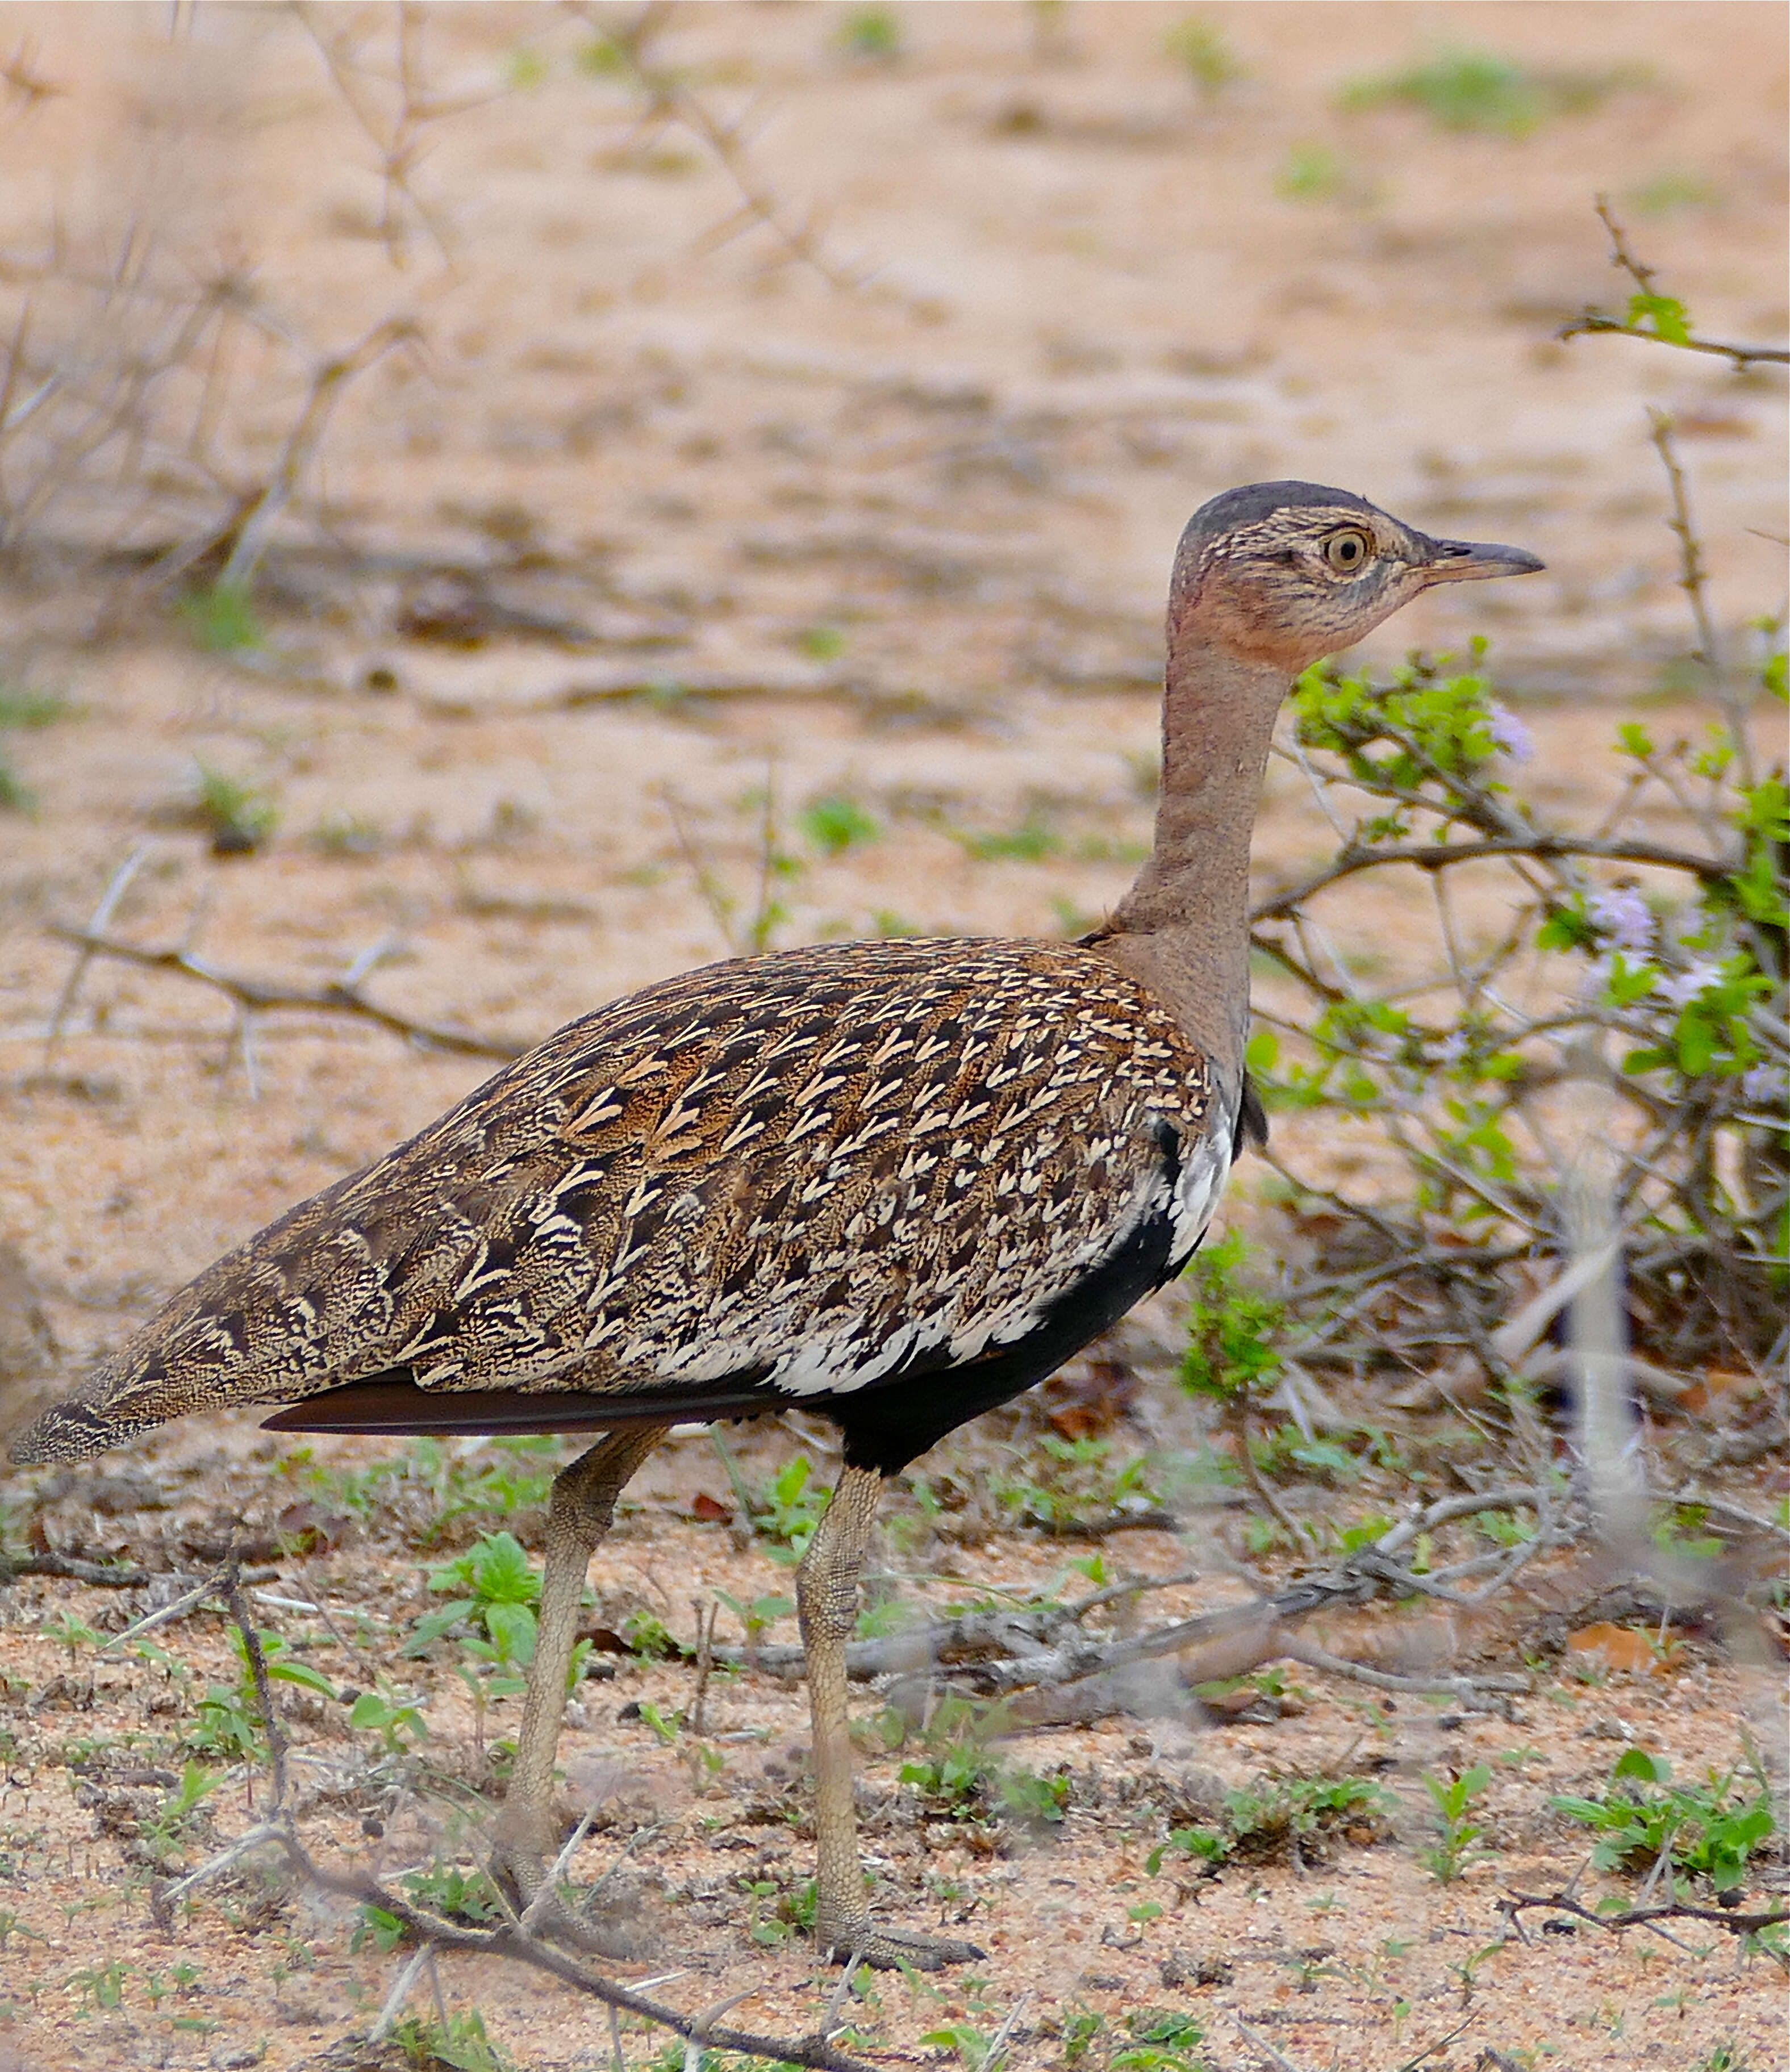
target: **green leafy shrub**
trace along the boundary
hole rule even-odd
[[[1443,51],[1418,66],[1356,81],[1344,90],[1341,105],[1352,110],[1395,104],[1418,109],[1442,129],[1522,138],[1558,115],[1589,112],[1615,92],[1646,84],[1645,74],[1632,67],[1598,74],[1527,66],[1493,51],[1457,49]]]
[[[1327,1777],[1261,1778],[1247,1788],[1231,1788],[1225,1792],[1221,1823],[1176,1827],[1150,1855],[1146,1865],[1152,1877],[1159,1873],[1166,1860],[1174,1854],[1216,1866],[1232,1859],[1257,1863],[1292,1854],[1319,1856],[1328,1837],[1352,1830],[1368,1840],[1377,1839],[1396,1801],[1385,1786],[1361,1777]]]
[[[1191,1294],[1187,1318],[1187,1344],[1182,1359],[1181,1384],[1190,1392],[1228,1404],[1267,1394],[1278,1381],[1284,1362],[1278,1343],[1287,1325],[1285,1304],[1254,1287],[1243,1276],[1249,1244],[1241,1231],[1233,1231],[1205,1245],[1191,1262],[1183,1279]]]
[[[921,1734],[921,1752],[902,1764],[899,1782],[914,1787],[936,1815],[978,1822],[1002,1811],[1029,1824],[1055,1824],[1062,1819],[1072,1799],[1072,1782],[1064,1771],[1043,1775],[1004,1760],[991,1745],[1002,1728],[1002,1708],[948,1696],[935,1709]]]
[[[516,2072],[516,2062],[488,2033],[482,2014],[475,2008],[430,2017],[407,2014],[393,2026],[390,2040],[413,2072]]]
[[[545,1503],[562,1446],[558,1439],[537,1434],[487,1440],[474,1453],[452,1452],[438,1440],[418,1437],[399,1454],[361,1466],[319,1466],[298,1450],[282,1464],[282,1471],[296,1474],[332,1503],[340,1505],[362,1519],[396,1527],[410,1545],[427,1548],[453,1539],[463,1520],[491,1517],[500,1520]]]
[[[828,1504],[827,1491],[813,1481],[811,1465],[804,1455],[796,1455],[778,1470],[768,1485],[752,1498],[751,1510],[755,1530],[767,1542],[771,1557],[788,1566],[797,1563],[804,1554]]]
[[[1677,1897],[1688,1897],[1687,1880],[1702,1880],[1718,1894],[1743,1885],[1754,1854],[1777,1830],[1765,1779],[1751,1766],[1754,1790],[1737,1788],[1743,1766],[1719,1774],[1711,1770],[1704,1785],[1673,1785],[1671,1762],[1640,1748],[1629,1748],[1617,1759],[1603,1792],[1597,1797],[1554,1795],[1549,1803],[1597,1834],[1592,1859],[1598,1869],[1633,1874],[1646,1872]]]
[[[254,649],[262,645],[266,636],[246,585],[220,584],[188,591],[179,599],[179,614],[195,644],[204,652],[226,654]]]
[[[1725,726],[1668,746],[1627,725],[1612,746],[1628,777],[1618,816],[1585,829],[1553,823],[1513,789],[1527,730],[1495,699],[1479,646],[1465,670],[1418,657],[1385,679],[1327,664],[1305,673],[1291,700],[1298,752],[1322,796],[1366,797],[1327,865],[1257,910],[1253,942],[1271,974],[1257,992],[1250,1067],[1270,1108],[1313,1110],[1375,1125],[1404,1175],[1358,1188],[1309,1182],[1276,1157],[1291,1209],[1358,1219],[1318,1271],[1285,1277],[1271,1297],[1297,1324],[1278,1342],[1303,1363],[1323,1363],[1326,1338],[1396,1323],[1406,1347],[1459,1343],[1464,1304],[1482,1350],[1524,1285],[1513,1270],[1563,1256],[1578,1141],[1559,1126],[1558,1092],[1603,1055],[1616,1114],[1608,1138],[1613,1210],[1629,1242],[1628,1299],[1640,1349],[1667,1366],[1769,1358],[1782,1330],[1790,1239],[1790,1039],[1785,1036],[1790,801],[1783,769],[1758,771]],[[1438,921],[1430,970],[1363,981],[1318,945],[1327,893],[1384,869],[1422,871],[1434,889]],[[1229,1279],[1197,1302],[1189,1384],[1222,1396],[1255,1381],[1251,1318]],[[1503,876],[1507,902],[1496,934],[1472,940],[1457,922],[1448,878],[1455,870]],[[1638,817],[1649,802],[1695,796],[1705,840],[1661,843]]]
[[[481,1737],[484,1705],[492,1700],[518,1694],[525,1688],[525,1671],[533,1659],[537,1634],[535,1607],[541,1582],[519,1541],[508,1531],[483,1535],[463,1556],[430,1572],[431,1589],[457,1593],[448,1603],[418,1622],[402,1651],[407,1655],[420,1655],[443,1638],[456,1638],[463,1657],[456,1669],[479,1708]],[[568,1674],[568,1689],[574,1687],[582,1675],[592,1645],[586,1638],[575,1645]]]
[[[1136,1453],[1122,1461],[1113,1438],[1094,1434],[1072,1439],[1047,1432],[1010,1467],[990,1478],[990,1492],[998,1506],[1015,1523],[1064,1532],[1089,1520],[1156,1508],[1159,1499],[1151,1481],[1149,1457]]]
[[[236,1686],[212,1684],[196,1706],[194,1721],[183,1737],[185,1745],[197,1753],[212,1754],[228,1761],[263,1759],[265,1724],[261,1714],[247,1646],[240,1629],[231,1627],[231,1639],[240,1667]],[[333,1700],[335,1688],[327,1677],[309,1664],[290,1658],[284,1639],[270,1631],[258,1635],[269,1682],[289,1684]]]
[[[1419,1850],[1419,1860],[1439,1883],[1452,1882],[1486,1852],[1480,1845],[1484,1830],[1472,1817],[1472,1803],[1489,1786],[1492,1773],[1488,1765],[1473,1766],[1452,1778],[1439,1778],[1426,1770],[1422,1778],[1432,1800],[1440,1831],[1436,1840]]]
[[[210,834],[214,854],[224,855],[251,853],[265,845],[278,824],[279,812],[266,791],[202,762],[197,764],[191,815],[195,824]]]
[[[807,839],[826,857],[836,856],[854,845],[874,840],[881,832],[877,822],[858,800],[846,794],[830,794],[816,800],[798,816],[798,824]]]
[[[60,697],[27,689],[12,690],[0,685],[0,735],[12,730],[35,730],[51,725],[66,709]],[[35,803],[34,793],[12,767],[3,743],[0,743],[0,811],[29,812]]]
[[[412,1701],[379,1691],[358,1692],[352,1704],[348,1722],[355,1729],[377,1733],[385,1754],[399,1756],[428,1734],[419,1708]]]
[[[860,60],[891,63],[901,56],[903,43],[900,19],[893,9],[882,6],[869,6],[855,9],[842,24],[839,32],[840,46],[848,56]]]
[[[1216,102],[1226,89],[1245,77],[1245,70],[1226,35],[1211,22],[1200,16],[1187,16],[1171,27],[1164,40],[1167,55],[1179,64],[1201,97],[1209,104]]]
[[[1148,2008],[1126,2014],[1124,2021],[1131,2041],[1117,2045],[1106,2062],[1110,2072],[1206,2072],[1207,2061],[1186,2055],[1203,2041],[1203,2026],[1193,2016],[1180,2010]]]
[[[540,1595],[541,1581],[519,1541],[507,1531],[483,1536],[467,1553],[431,1572],[429,1580],[431,1590],[463,1593],[419,1622],[405,1652],[417,1653],[464,1620],[482,1627],[485,1647],[525,1666],[533,1659],[535,1629],[533,1607]]]
[[[1061,839],[1042,813],[1034,809],[1010,830],[954,831],[953,837],[970,857],[976,861],[1042,861],[1061,852]]]
[[[402,1875],[398,1882],[407,1897],[420,1909],[426,1909],[444,1918],[471,1926],[496,1922],[504,1917],[504,1907],[495,1885],[484,1872],[451,1864],[438,1864]]]
[[[644,1607],[636,1607],[623,1621],[622,1636],[632,1654],[641,1661],[658,1661],[681,1658],[689,1652],[656,1614]]]

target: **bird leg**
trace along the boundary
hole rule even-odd
[[[855,1625],[859,1573],[874,1517],[882,1478],[874,1470],[846,1466],[796,1573],[797,1599],[809,1689],[815,1770],[818,1893],[815,1935],[821,1955],[845,1961],[854,1957],[883,1969],[906,1964],[924,1971],[980,1958],[986,1953],[968,1942],[871,1926],[858,1840],[847,1699],[846,1646]]]
[[[665,1433],[663,1425],[626,1427],[605,1437],[556,1476],[549,1498],[545,1571],[537,1621],[535,1649],[528,1673],[523,1717],[494,1860],[494,1869],[514,1886],[525,1905],[537,1893],[557,1843],[551,1810],[554,1766],[581,1605],[590,1556],[610,1528],[617,1497]],[[601,1954],[627,1955],[612,1947]]]

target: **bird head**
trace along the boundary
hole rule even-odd
[[[1325,655],[1345,650],[1422,592],[1438,584],[1536,572],[1545,565],[1533,555],[1515,547],[1432,538],[1347,491],[1298,482],[1284,481],[1249,485],[1222,493],[1195,512],[1180,540],[1171,586],[1168,622],[1171,648],[1191,641],[1295,673]]]

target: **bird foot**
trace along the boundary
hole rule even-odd
[[[633,1926],[623,1920],[621,1903],[606,1907],[590,1905],[601,1888],[586,1888],[582,1903],[576,1888],[552,1885],[540,1854],[500,1846],[491,1858],[490,1875],[533,1934],[581,1954],[622,1961],[642,1955],[640,1940]]]
[[[831,1933],[817,1929],[817,1942],[823,1955],[841,1963],[855,1960],[879,1969],[894,1970],[905,1967],[924,1971],[938,1971],[950,1965],[984,1959],[987,1952],[968,1940],[928,1935],[911,1930],[874,1926],[866,1918]]]

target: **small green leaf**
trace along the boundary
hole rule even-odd
[[[1688,314],[1682,302],[1676,298],[1643,291],[1631,297],[1627,318],[1628,328],[1680,347],[1689,344],[1691,337]]]
[[[1646,1782],[1664,1784],[1669,1781],[1672,1773],[1672,1766],[1667,1758],[1654,1755],[1644,1749],[1634,1747],[1625,1750],[1615,1764],[1611,1774],[1613,1781],[1632,1778]]]
[[[488,1605],[484,1616],[487,1632],[501,1660],[525,1666],[532,1662],[536,1643],[536,1621],[533,1611],[525,1604],[504,1602]]]
[[[333,1700],[336,1695],[335,1687],[327,1677],[311,1665],[301,1663],[282,1660],[268,1664],[268,1673],[270,1679],[280,1680],[315,1692]]]

